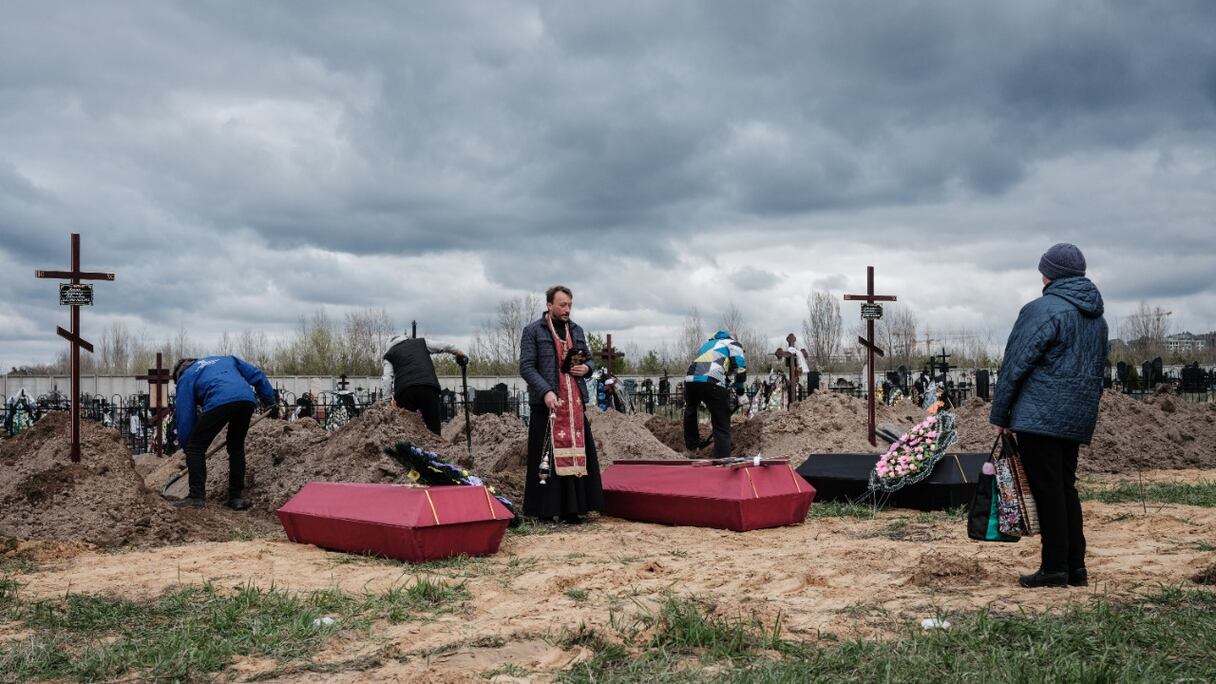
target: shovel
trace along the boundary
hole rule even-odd
[[[184,466],[179,472],[172,476],[161,489],[161,497],[169,499],[182,499],[188,495],[188,481],[184,479],[188,472],[188,467]],[[228,440],[224,439],[212,445],[205,455],[208,459],[226,446]],[[250,423],[250,428],[262,420],[276,408],[272,406],[263,412],[253,417]],[[183,482],[182,486],[174,487],[178,482]]]
[[[462,386],[464,405],[464,411],[466,426],[466,442],[470,458],[472,455],[471,421],[468,397],[467,374],[467,369],[468,361],[466,356],[457,361],[461,368]]]

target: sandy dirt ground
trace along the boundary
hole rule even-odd
[[[986,607],[998,612],[1042,611],[1101,597],[1130,596],[1166,585],[1187,584],[1192,576],[1216,563],[1216,553],[1207,551],[1216,540],[1216,509],[1175,505],[1085,503],[1091,587],[1026,591],[1016,587],[1016,575],[1035,568],[1039,546],[1036,538],[1009,545],[968,541],[963,520],[902,510],[879,511],[873,518],[814,518],[801,525],[746,533],[635,523],[605,517],[547,534],[508,536],[497,555],[428,571],[430,577],[466,582],[472,598],[455,611],[428,621],[376,625],[371,634],[339,632],[317,658],[321,663],[352,663],[350,671],[289,674],[275,681],[486,681],[481,674],[513,663],[540,682],[592,655],[580,647],[565,650],[556,645],[562,632],[585,624],[609,635],[671,594],[708,598],[725,614],[752,616],[771,625],[780,613],[786,637],[812,641],[831,636],[889,639],[897,627],[942,614]],[[249,584],[303,591],[336,587],[352,592],[381,591],[419,576],[416,568],[294,544],[274,535],[250,541],[206,542],[107,554],[82,544],[61,543],[40,548],[41,570],[21,578],[27,600],[73,592],[145,598],[182,584],[212,582],[223,588]],[[1216,480],[1216,470],[1147,471],[1146,482]],[[277,667],[274,662],[244,659],[223,675],[231,681],[263,676]],[[382,663],[371,669],[353,669],[371,654]],[[1096,487],[1138,480],[1105,476]],[[518,681],[503,674],[496,681]]]

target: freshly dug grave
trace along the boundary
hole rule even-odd
[[[643,414],[624,414],[614,410],[602,411],[592,409],[587,412],[591,425],[601,469],[618,460],[642,459],[649,460],[671,460],[684,458],[683,454],[671,448],[653,435],[647,427],[650,417]]]
[[[194,541],[227,540],[235,529],[263,532],[265,528],[231,511],[206,509],[178,511],[147,489],[118,433],[87,420],[81,423],[81,461],[73,464],[70,459],[70,416],[65,412],[56,412],[46,416],[27,431],[0,446],[0,537],[27,540],[57,540],[90,544],[103,547],[160,545]]]
[[[496,492],[517,503],[522,501],[526,467],[527,445],[527,428],[519,418],[513,415],[482,414],[471,416],[472,434],[472,453],[468,453],[464,413],[459,413],[443,427],[443,437],[449,442],[445,455],[450,454],[452,460],[495,487]]]
[[[310,418],[289,422],[278,420],[264,420],[251,427],[246,442],[246,496],[252,500],[255,512],[270,516],[310,481],[381,482],[400,482],[405,478],[402,467],[383,453],[384,448],[400,442],[410,442],[423,449],[433,450],[451,461],[451,445],[427,430],[418,414],[397,409],[387,402],[378,402],[331,434]],[[218,503],[226,497],[228,489],[228,458],[222,449],[208,461],[207,496]]]

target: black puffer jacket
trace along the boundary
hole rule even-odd
[[[998,377],[990,414],[991,423],[1014,431],[1046,435],[1088,444],[1094,431],[1103,385],[1108,349],[1108,328],[1103,316],[1103,300],[1096,286],[1087,277],[1068,277],[1052,281],[1043,291],[1043,296],[1023,307],[1010,335]]]

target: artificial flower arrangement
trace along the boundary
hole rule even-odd
[[[511,500],[496,493],[495,488],[486,484],[483,480],[458,466],[448,462],[434,452],[426,451],[408,442],[400,442],[393,447],[385,447],[384,453],[400,464],[406,471],[406,475],[411,481],[421,485],[444,486],[454,485],[473,486],[485,486],[488,491],[514,514],[515,510]],[[511,522],[512,528],[520,523],[517,515]]]
[[[934,466],[957,437],[955,416],[945,411],[935,411],[898,439],[879,459],[870,475],[870,488],[891,492],[924,479],[931,474]]]

